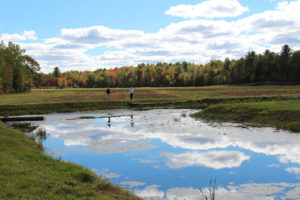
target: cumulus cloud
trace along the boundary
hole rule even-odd
[[[54,66],[59,66],[62,71],[73,70],[94,70],[98,68],[109,68],[122,66],[135,65],[142,62],[146,63],[188,61],[202,64],[208,62],[211,58],[218,59],[223,59],[227,57],[234,59],[245,55],[247,51],[254,50],[258,53],[262,53],[267,48],[273,51],[280,51],[283,44],[288,44],[294,49],[300,48],[300,14],[297,9],[300,7],[300,0],[278,3],[276,8],[242,18],[229,20],[211,18],[220,16],[225,17],[236,15],[239,13],[245,12],[247,8],[242,6],[235,0],[228,0],[228,4],[223,1],[211,0],[195,5],[181,5],[170,8],[167,13],[176,10],[187,7],[186,12],[191,14],[198,13],[203,14],[208,11],[206,19],[190,19],[170,24],[153,33],[148,33],[138,30],[129,30],[115,29],[103,26],[97,26],[77,28],[70,29],[66,28],[61,30],[60,36],[53,38],[48,38],[38,42],[22,43],[22,40],[29,39],[37,39],[34,31],[26,31],[22,34],[2,34],[1,39],[19,41],[21,47],[26,49],[28,54],[35,58],[41,65],[42,72],[49,72],[53,71]],[[104,48],[98,54],[88,55],[88,50]],[[199,13],[196,9],[205,9]]]
[[[108,179],[117,178],[122,176],[118,174],[113,172],[109,172],[109,169],[105,169],[101,171],[97,170],[99,169],[93,168],[92,171],[93,171],[100,176],[105,178]]]
[[[159,190],[158,187],[160,186],[156,185],[151,185],[149,186],[148,186],[142,190],[135,190],[134,192],[137,196],[142,197],[142,198],[147,200],[148,199],[155,200],[159,200],[163,199],[164,195],[164,192]]]
[[[234,186],[227,186],[227,188],[221,187],[217,187],[215,191],[216,199],[231,199],[246,200],[250,199],[254,200],[269,199],[298,199],[300,192],[300,184],[284,183],[250,183]],[[145,199],[162,200],[162,199],[175,200],[182,199],[197,200],[204,195],[208,197],[210,193],[209,188],[202,188],[203,194],[199,189],[191,188],[172,188],[168,189],[165,193],[157,188],[157,186],[149,186],[142,190],[137,190],[136,194],[140,197]]]
[[[61,32],[61,37],[66,40],[69,41],[81,44],[88,44],[97,45],[101,46],[106,44],[109,45],[113,45],[116,41],[117,43],[124,39],[128,40],[129,39],[139,38],[145,34],[141,31],[131,30],[126,30],[112,29],[102,26],[93,26],[93,27],[74,29],[63,29]]]
[[[245,160],[249,160],[251,158],[243,153],[235,151],[207,151],[209,152],[199,153],[195,152],[180,154],[164,154],[168,159],[167,167],[168,166],[172,168],[178,168],[196,166],[202,166],[211,168],[216,169],[228,168],[239,167]]]
[[[194,200],[198,200],[200,196],[201,197],[202,197],[202,193],[198,190],[191,188],[172,188],[168,190],[166,194],[167,198],[167,199],[172,200],[183,199]]]
[[[297,30],[300,23],[299,21],[300,15],[296,8],[300,6],[300,1],[298,0],[296,1],[286,2],[282,2],[278,4],[277,8],[275,10],[271,10],[265,11],[261,13],[254,14],[250,16],[239,21],[240,23],[247,24],[247,30],[266,31],[272,31],[276,30],[280,32],[281,33],[285,33]]]
[[[35,31],[31,30],[29,31],[25,31],[21,34],[16,34],[18,33],[12,34],[6,34],[6,33],[1,35],[0,40],[7,41],[5,42],[14,41],[12,42],[18,41],[33,40],[37,40],[37,35],[36,37]]]
[[[182,111],[172,110],[131,111],[113,111],[113,113],[101,112],[83,113],[52,115],[47,115],[47,125],[42,125],[50,136],[63,139],[65,145],[74,145],[89,146],[89,149],[85,148],[84,152],[91,150],[98,153],[109,153],[142,150],[148,149],[151,139],[159,139],[164,143],[169,145],[175,149],[182,149],[189,152],[176,154],[170,153],[163,153],[164,157],[152,154],[151,160],[136,160],[150,167],[152,162],[158,165],[163,165],[166,163],[174,172],[181,168],[195,166],[227,170],[229,174],[240,173],[234,169],[244,164],[241,169],[247,171],[247,167],[258,164],[253,158],[253,164],[247,165],[251,155],[251,160],[256,153],[270,156],[271,160],[279,156],[281,163],[278,162],[268,165],[268,167],[275,167],[283,173],[287,173],[300,174],[299,164],[300,150],[300,135],[290,134],[284,131],[276,131],[271,128],[258,128],[250,127],[246,129],[233,124],[211,125],[187,116],[194,111],[188,110],[183,111],[188,115],[185,117],[181,117]],[[299,193],[300,184],[278,183],[253,183],[238,185],[232,183],[225,188],[217,188],[217,199],[262,199],[269,197],[275,199],[277,193],[284,195],[291,199],[295,199]],[[198,199],[201,195],[200,191],[189,188],[173,188],[166,191],[161,191],[159,186],[154,185],[148,186],[149,182],[138,182],[126,180],[120,184],[132,188],[138,187],[135,193],[145,199],[192,199]],[[124,116],[112,118],[113,127],[107,128],[107,119],[99,118],[100,119],[82,120],[78,119],[81,116],[104,116],[107,115]],[[107,170],[96,173],[108,178],[112,178],[121,176]],[[133,131],[130,125],[130,115],[134,115],[135,126]],[[225,151],[229,147],[232,149],[240,149],[248,154],[237,151]],[[174,117],[180,119],[180,123],[174,121]],[[67,120],[65,119],[77,118],[78,120]],[[294,163],[288,165],[282,164],[290,162]],[[157,159],[162,159],[162,162],[157,162]],[[214,151],[219,148],[222,151]],[[254,176],[252,181],[256,182]],[[93,120],[98,120],[96,124]],[[282,170],[281,166],[286,166]],[[204,187],[202,191],[207,191]]]
[[[126,181],[124,182],[120,182],[120,185],[131,188],[133,187],[142,186],[146,184],[146,183],[134,181]]]
[[[289,167],[291,168],[287,168],[286,171],[290,173],[296,174],[300,174],[300,168],[298,167]]]
[[[215,0],[207,0],[195,5],[188,5],[184,4],[172,7],[165,12],[165,14],[175,16],[187,18],[203,17],[206,18],[216,18],[235,17],[240,15],[249,10],[248,9],[248,8],[243,6],[236,0],[221,0],[223,1]]]
[[[209,152],[214,149],[225,149],[229,147],[237,147],[257,153],[261,153],[270,156],[277,156],[279,162],[283,164],[289,163],[300,164],[300,150],[299,146],[300,142],[300,136],[291,135],[284,132],[275,132],[270,128],[250,128],[246,130],[240,127],[233,127],[232,124],[223,124],[221,132],[218,127],[211,126],[203,122],[196,122],[191,118],[181,118],[181,123],[176,123],[172,118],[180,118],[180,112],[168,110],[167,112],[151,111],[140,113],[136,113],[132,111],[128,113],[117,113],[120,115],[135,115],[135,122],[139,128],[133,131],[127,127],[129,118],[125,116],[118,118],[114,118],[115,126],[109,130],[107,127],[107,120],[103,119],[97,123],[102,123],[103,126],[93,123],[88,123],[83,120],[64,120],[66,116],[61,115],[59,119],[47,116],[47,125],[42,126],[55,137],[63,138],[65,145],[75,145],[90,146],[89,150],[100,154],[157,148],[156,146],[150,143],[151,139],[159,139],[172,147],[191,150],[205,151]],[[234,158],[234,161],[246,161],[244,154],[237,154],[234,152],[221,153],[198,153],[189,155],[191,164],[197,165],[198,159],[203,159],[203,162],[207,160],[213,165],[222,158]],[[170,164],[180,158],[180,155],[167,155]],[[185,127],[193,127],[187,132]],[[153,123],[158,126],[148,126]],[[170,134],[164,134],[166,129]],[[234,163],[239,164],[239,162],[230,163],[233,167]],[[159,121],[156,115],[160,116]],[[199,134],[199,126],[201,128]],[[222,133],[226,130],[226,134]]]

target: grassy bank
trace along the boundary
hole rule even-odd
[[[140,109],[163,108],[179,108],[185,105],[186,101],[180,100],[175,101],[171,99],[153,99],[149,100],[145,100],[125,101],[76,101],[68,102],[46,103],[25,104],[15,105],[0,105],[0,116],[5,115],[17,115],[38,114],[61,113],[69,112],[90,111],[100,110],[123,109]]]
[[[85,199],[138,199],[128,192],[112,185],[111,183],[100,178],[92,172],[78,165],[64,162],[53,158],[44,154],[41,146],[21,132],[4,126],[0,121],[0,199]]]
[[[300,99],[293,99],[286,100],[271,99],[267,101],[234,102],[226,102],[215,104],[210,105],[202,111],[192,115],[197,118],[202,118],[208,120],[223,122],[233,122],[246,123],[257,126],[269,126],[294,132],[300,132]]]
[[[126,108],[128,103],[124,101],[109,101],[111,102],[105,101],[75,101],[71,102],[67,102],[45,103],[26,104],[10,105],[0,105],[0,115],[15,115],[38,114],[59,113],[68,112],[74,112],[81,111],[98,110],[111,109],[122,108]]]
[[[300,96],[291,95],[293,96],[272,96],[242,97],[220,98],[192,99],[187,100],[185,99],[161,98],[162,99],[142,99],[130,101],[128,100],[121,100],[107,101],[103,100],[99,101],[73,101],[65,102],[43,103],[22,104],[10,105],[0,105],[0,116],[5,115],[19,115],[38,114],[61,113],[69,112],[90,111],[102,110],[119,109],[132,109],[141,110],[159,108],[178,108],[197,109],[201,109],[206,108],[211,105],[225,103],[254,102],[267,102],[277,100],[291,100],[300,99]]]

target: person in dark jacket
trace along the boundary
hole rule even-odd
[[[111,92],[109,88],[108,87],[106,91],[107,96],[107,100],[109,100],[110,102],[111,98],[110,94]]]

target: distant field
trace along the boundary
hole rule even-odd
[[[147,99],[193,99],[216,98],[237,97],[260,96],[279,96],[300,95],[300,86],[209,86],[207,87],[177,87],[135,88],[134,99],[144,100]],[[80,101],[93,101],[104,100],[106,97],[105,88],[93,88],[89,89],[85,88],[80,88],[76,89],[70,88],[72,89],[33,89],[30,93],[20,94],[4,94],[0,95],[0,104],[20,104],[43,103],[50,103]],[[112,88],[112,100],[129,100],[129,88]]]

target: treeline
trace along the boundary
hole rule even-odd
[[[0,93],[23,92],[29,91],[32,86],[38,86],[42,84],[42,74],[38,73],[40,69],[39,64],[31,57],[25,54],[25,50],[21,49],[19,45],[10,42],[6,46],[4,42],[0,42]]]
[[[23,92],[27,91],[32,87],[57,87],[61,88],[68,87],[95,88],[94,87],[139,87],[184,86],[199,86],[208,85],[231,84],[271,83],[288,84],[300,83],[300,51],[292,51],[288,45],[284,45],[279,53],[274,52],[267,50],[262,54],[258,54],[253,51],[249,51],[245,56],[238,59],[212,60],[208,63],[204,65],[199,65],[192,63],[185,62],[148,64],[140,64],[135,67],[131,66],[116,68],[108,70],[104,69],[98,69],[94,71],[70,71],[62,73],[58,67],[55,67],[53,72],[48,74],[38,73],[40,69],[39,65],[32,57],[25,55],[25,51],[15,44],[11,42],[6,45],[2,42],[0,44],[0,92],[10,93],[11,92]]]
[[[90,88],[97,87],[142,87],[153,86],[157,87],[164,86],[196,86],[226,84],[238,84],[261,83],[269,82],[281,84],[290,83],[296,83],[300,81],[300,51],[293,52],[288,45],[284,45],[280,53],[277,53],[267,50],[262,54],[257,54],[253,51],[249,51],[245,56],[235,60],[231,60],[227,57],[224,61],[218,60],[212,60],[208,63],[204,65],[198,65],[191,63],[184,62],[172,63],[158,63],[154,65],[148,64],[140,64],[135,67],[126,67],[116,68],[109,70],[103,69],[99,69],[95,71],[72,71],[60,73],[58,66],[55,68],[54,72],[44,75],[43,87],[86,87]]]

